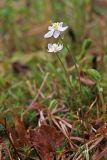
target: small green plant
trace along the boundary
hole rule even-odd
[[[69,75],[66,68],[63,63],[60,57],[57,53],[58,52],[62,50],[63,49],[63,45],[64,45],[70,55],[71,52],[66,43],[61,36],[61,32],[65,31],[68,27],[69,26],[63,27],[63,22],[55,22],[57,23],[53,23],[51,27],[50,25],[48,28],[49,31],[44,35],[44,38],[49,38],[53,36],[55,39],[59,37],[60,37],[61,40],[63,44],[58,44],[60,45],[56,44],[48,44],[48,52],[51,52],[49,53],[53,52],[57,55],[56,56],[61,64],[62,67],[65,73],[65,76],[68,82],[69,86],[71,89],[72,91],[72,86]],[[73,61],[78,75],[78,77],[80,77],[78,68],[76,62],[76,61],[73,55],[71,53]],[[81,83],[80,86],[81,88]]]

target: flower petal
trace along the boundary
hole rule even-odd
[[[49,26],[48,29],[49,30],[51,31],[55,29],[51,26]]]
[[[48,38],[52,37],[54,31],[50,30],[52,31],[47,32],[44,36],[44,38]]]
[[[58,38],[60,34],[60,31],[56,30],[56,32],[55,30],[53,34],[54,38]]]
[[[51,52],[55,53],[60,51],[61,49],[62,51],[63,45],[64,44],[59,44],[59,45],[55,43],[53,44],[49,43],[48,46],[48,52],[53,53]]]
[[[63,22],[60,22],[59,25],[61,28],[63,24]]]
[[[49,50],[47,51],[51,53],[54,52],[54,48],[53,47],[51,49],[47,49]]]
[[[64,31],[68,28],[68,26],[64,27],[60,26],[59,25],[58,30],[63,32]]]
[[[50,42],[48,45],[48,49],[51,49],[52,48],[52,44]]]
[[[57,49],[59,51],[63,49],[63,44],[60,44]]]
[[[53,44],[49,43],[51,44],[48,44],[48,52],[54,52],[54,49]]]
[[[51,49],[47,51],[50,53],[55,52],[53,51],[55,50]]]

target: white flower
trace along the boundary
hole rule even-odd
[[[58,52],[63,49],[63,44],[58,44],[60,45],[56,44],[50,44],[52,43],[48,44],[48,52],[51,52],[49,53],[54,52],[54,53]]]
[[[68,27],[69,26],[63,27],[63,22],[55,22],[57,23],[53,23],[51,27],[50,25],[48,28],[49,31],[44,35],[44,38],[49,38],[53,36],[54,38],[58,38],[61,33],[61,32],[65,31]]]

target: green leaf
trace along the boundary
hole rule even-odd
[[[101,76],[99,72],[97,70],[93,69],[88,69],[87,72],[90,77],[97,82],[99,82],[101,80]]]
[[[92,40],[90,39],[86,39],[83,43],[83,47],[82,45],[83,50],[88,50],[90,47],[92,43]]]
[[[86,55],[87,51],[90,47],[92,43],[91,39],[87,39],[85,40],[84,40],[81,51],[80,55],[79,60],[81,59]]]
[[[54,98],[50,103],[49,108],[54,108],[56,106],[57,102],[56,98],[55,100]]]

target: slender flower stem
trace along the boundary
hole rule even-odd
[[[66,43],[60,35],[60,38],[62,42],[66,48],[68,52],[72,57],[72,59],[74,63],[75,68],[79,78],[79,87],[81,95],[80,93],[81,102],[82,100],[82,96],[81,98],[82,90],[80,79],[80,75],[78,67],[76,63],[76,59],[75,58],[71,53],[69,48]],[[81,114],[82,118],[83,123],[84,122],[84,118],[83,107],[82,108],[82,113],[81,111],[82,116]],[[82,123],[82,129],[84,127]],[[81,105],[82,105],[82,104],[81,103]]]
[[[59,60],[62,67],[64,71],[68,82],[71,89],[72,89],[72,85],[70,80],[69,77],[68,73],[63,63],[58,54],[59,53],[55,53],[58,59]]]
[[[74,61],[75,68],[79,77],[79,82],[80,90],[81,92],[81,86],[80,79],[80,75],[77,64],[76,63],[75,57],[71,54],[70,50],[66,43],[60,35],[60,38],[62,42],[65,46],[68,52],[72,57],[73,63]]]

